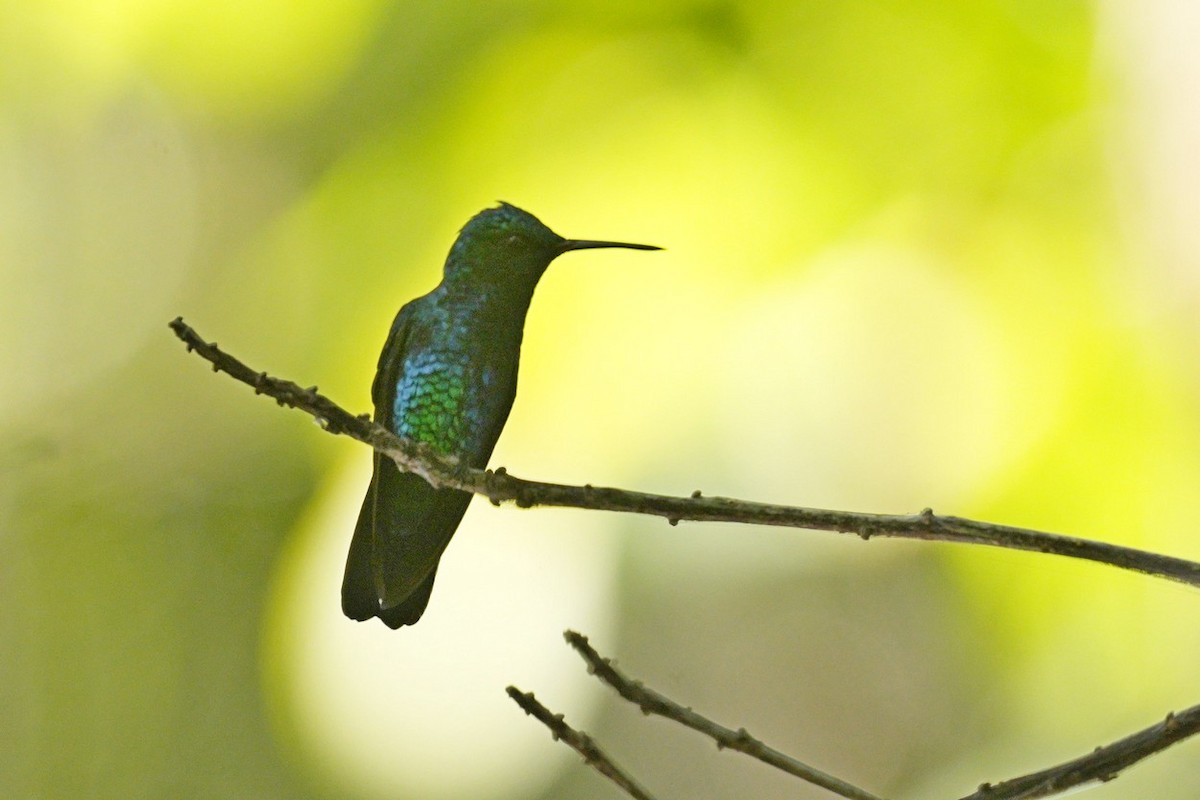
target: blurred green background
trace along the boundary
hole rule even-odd
[[[665,253],[574,253],[554,265],[539,289],[527,327],[520,397],[494,460],[522,476],[880,512],[934,510],[1076,534],[1200,560],[1200,268],[1197,14],[1186,0],[1141,3],[891,0],[439,3],[11,0],[0,6],[0,696],[0,796],[16,798],[585,798],[617,794],[503,696],[510,681],[568,715],[663,797],[827,797],[627,707],[590,681],[558,636],[569,625],[656,689],[889,798],[947,797],[1084,752],[1200,700],[1200,595],[1194,590],[1068,560],[971,548],[592,514],[474,506],[449,552],[425,620],[401,632],[341,619],[336,586],[370,456],[208,370],[165,327],[177,314],[242,358],[366,412],[374,363],[396,307],[432,286],[459,225],[500,198],[527,208],[565,236],[655,242]],[[1193,798],[1200,794],[1200,748],[1190,741],[1087,794],[1094,798]]]

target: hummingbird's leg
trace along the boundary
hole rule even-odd
[[[471,470],[468,455],[464,453],[460,453],[454,457],[454,463],[451,472],[452,477],[457,481],[461,483],[467,483],[471,481]]]

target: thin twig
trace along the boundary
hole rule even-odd
[[[929,508],[916,515],[871,514],[768,504],[721,497],[702,497],[699,491],[686,498],[583,485],[575,486],[520,479],[501,469],[483,471],[466,468],[451,458],[440,457],[421,444],[399,438],[365,416],[354,416],[317,392],[316,387],[306,388],[256,371],[204,340],[179,317],[169,325],[187,347],[212,364],[214,371],[224,372],[282,404],[308,412],[329,432],[349,436],[394,459],[401,469],[419,474],[435,487],[460,489],[485,496],[494,504],[513,501],[518,507],[555,506],[664,516],[672,525],[682,521],[721,521],[851,533],[865,539],[877,536],[977,544],[1085,559],[1200,587],[1200,563],[1092,540],[948,516],[937,516]]]
[[[507,686],[506,692],[528,715],[532,715],[549,728],[554,738],[563,742],[578,752],[591,767],[615,783],[628,794],[638,800],[654,800],[653,796],[607,756],[589,735],[571,727],[565,722],[562,714],[554,714],[537,700],[532,693],[524,693],[514,686]]]
[[[736,750],[850,800],[882,800],[878,796],[806,764],[765,744],[751,735],[743,728],[734,730],[715,722],[626,676],[616,669],[610,660],[601,656],[589,643],[587,637],[568,629],[563,637],[583,658],[588,665],[589,671],[646,714],[655,714],[676,721],[713,739],[719,748]]]
[[[974,793],[959,800],[1030,800],[1052,796],[1091,782],[1106,782],[1114,779],[1126,768],[1200,732],[1200,708],[1199,704],[1178,713],[1170,713],[1160,722],[1078,758],[1032,773],[993,784],[984,784]],[[646,714],[656,714],[673,720],[713,738],[719,746],[735,749],[847,798],[858,800],[879,800],[874,795],[817,770],[765,745],[742,729],[736,731],[717,724],[619,672],[609,659],[602,657],[582,634],[568,630],[563,637],[583,657],[590,671]]]
[[[1048,797],[1091,782],[1105,782],[1115,779],[1122,770],[1182,740],[1200,732],[1200,704],[1178,713],[1169,713],[1163,721],[1078,758],[1040,771],[994,784],[984,784],[974,793],[960,800],[1025,800]]]

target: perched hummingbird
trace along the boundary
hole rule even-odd
[[[484,469],[515,400],[522,330],[535,286],[553,259],[567,251],[598,248],[662,249],[654,246],[604,241],[564,239],[527,212],[505,203],[475,215],[461,230],[446,259],[441,283],[431,292],[404,305],[397,314],[380,357],[372,388],[376,422],[398,435],[426,443],[441,454],[459,457],[467,466]],[[400,471],[392,460],[375,452],[373,473],[351,542],[342,589],[342,609],[349,618],[362,621],[377,616],[392,629],[418,622],[428,603],[440,557],[465,513],[472,494],[452,489],[434,489],[420,476]]]

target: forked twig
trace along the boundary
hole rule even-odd
[[[1091,782],[1105,782],[1115,778],[1128,767],[1200,732],[1200,708],[1199,704],[1178,713],[1170,713],[1160,722],[1078,758],[1032,773],[992,784],[986,782],[975,792],[959,800],[1030,800],[1052,796]],[[738,750],[845,797],[871,800],[875,796],[770,748],[747,734],[744,729],[733,731],[706,718],[621,673],[610,660],[600,655],[582,634],[567,630],[563,637],[583,657],[590,671],[645,713],[658,715],[677,721],[714,739],[719,746]]]

